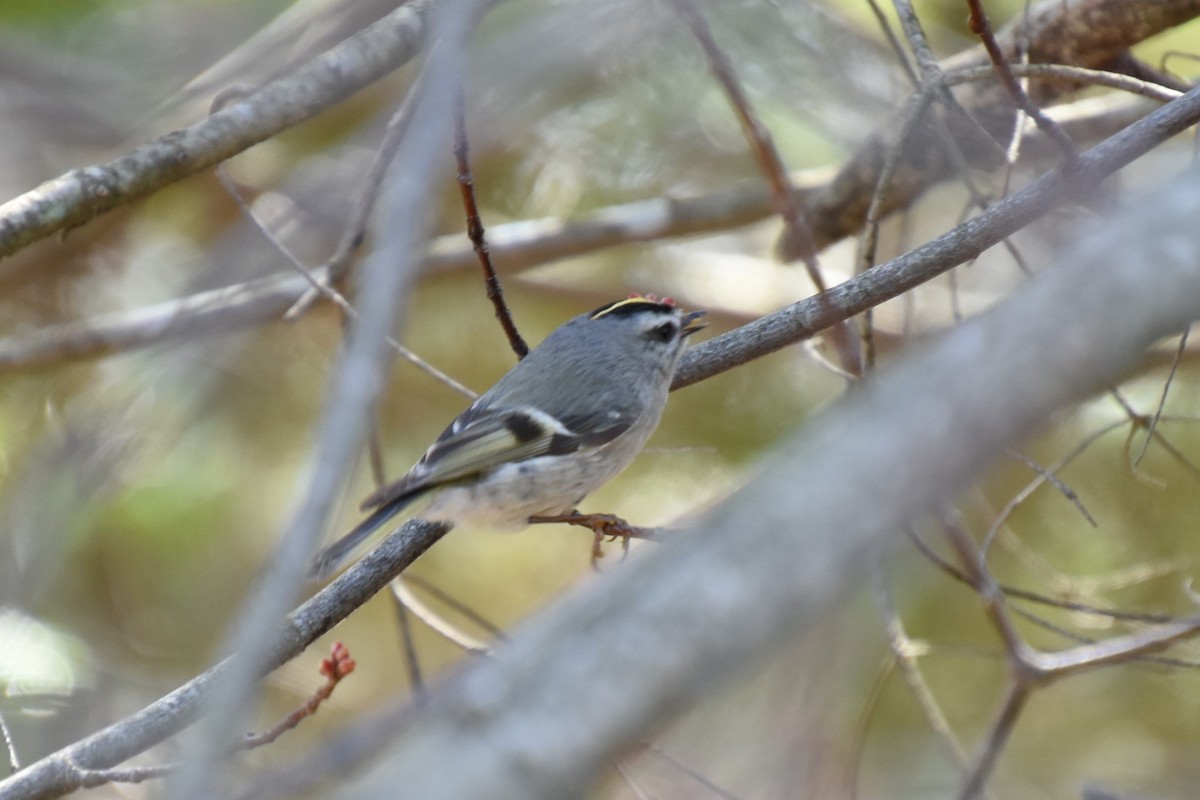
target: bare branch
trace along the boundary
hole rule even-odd
[[[974,257],[1061,202],[1086,196],[1107,176],[1150,148],[1146,140],[1178,134],[1200,118],[1200,89],[1194,89],[1185,96],[1166,105],[1080,156],[1079,166],[1068,173],[1055,168],[1019,192],[1005,198],[977,216],[904,255],[876,267],[829,290],[823,302],[811,297],[690,349],[677,373],[674,388],[685,386],[805,339],[832,323],[854,315],[905,292],[943,272]],[[837,314],[830,320],[826,308],[833,306]]]
[[[997,33],[997,41],[1010,60],[1021,41],[1027,41],[1030,62],[1104,68],[1118,59],[1129,47],[1200,14],[1200,0],[1171,0],[1154,4],[1132,3],[1122,0],[1082,0],[1068,4],[1053,0],[1043,0]],[[889,125],[866,141],[826,187],[805,198],[806,215],[820,248],[857,231],[862,225],[887,152],[896,146],[896,129]],[[917,196],[952,173],[955,163],[936,136],[911,139],[881,211],[883,215],[910,206]],[[993,87],[978,87],[957,101],[997,140],[1006,140],[1012,131],[1012,109],[1003,100],[1003,90]],[[943,73],[991,65],[987,54],[981,46],[941,62]],[[1073,89],[1057,80],[1054,85],[1036,84],[1034,96],[1043,106]],[[996,165],[986,158],[991,148],[970,147],[973,140],[960,143],[969,161],[976,166]]]
[[[109,769],[167,739],[194,722],[220,676],[229,669],[229,660],[213,667],[133,715],[28,766],[0,784],[0,799],[54,798],[89,785],[82,781],[86,771]],[[387,586],[388,582],[445,534],[445,527],[413,520],[289,615],[278,635],[273,639],[271,661],[264,671],[274,668],[298,656],[306,647]]]
[[[0,258],[56,232],[76,227],[103,213],[212,166],[330,107],[412,59],[425,41],[434,0],[413,0],[300,68],[288,76],[268,84],[250,96],[186,128],[164,135],[109,163],[74,170],[0,206]]]
[[[217,334],[276,320],[313,292],[306,282],[288,274],[280,274],[153,305],[0,339],[0,373],[36,369],[80,359],[93,358],[177,339]],[[756,186],[690,199],[656,199],[615,206],[573,220],[545,219],[510,223],[492,228],[490,250],[512,270],[616,245],[718,231],[757,221],[773,213],[769,192]],[[430,270],[463,269],[476,263],[470,247],[462,245],[460,236],[445,236],[435,240],[423,268]],[[825,190],[821,171],[791,178],[801,195]],[[315,279],[326,285],[334,279],[328,267],[311,270]],[[991,71],[980,67],[962,79],[979,79]],[[1124,124],[1128,111],[1118,110],[1120,124]],[[1146,143],[1145,151],[1160,143],[1157,139]]]
[[[770,133],[753,108],[726,55],[717,44],[706,19],[693,4],[692,0],[672,0],[672,4],[702,47],[711,71],[729,99],[761,171],[769,184],[774,204],[784,223],[788,238],[795,245],[787,254],[801,259],[816,290],[818,299],[823,299],[828,288],[817,259],[818,248],[801,206],[793,193],[786,168]],[[841,370],[852,376],[862,375],[862,358],[848,327],[842,321],[830,326],[830,338],[838,352]]]
[[[452,135],[453,89],[461,78],[462,54],[484,0],[448,5],[433,15],[433,46],[424,67],[428,74],[414,103],[414,119],[396,153],[391,175],[403,172],[403,178],[389,181],[380,206],[388,224],[381,232],[380,241],[363,266],[358,282],[357,305],[361,312],[331,379],[308,480],[297,497],[294,511],[277,551],[241,609],[223,650],[232,653],[230,665],[217,680],[209,710],[169,787],[172,797],[198,800],[216,795],[220,771],[214,768],[226,756],[223,743],[229,741],[255,697],[258,677],[272,665],[271,634],[299,592],[311,558],[328,523],[335,500],[359,455],[387,365],[386,339],[404,309],[404,300],[409,296],[431,222],[427,213],[418,213],[441,166],[437,156]]]
[[[1148,449],[1150,442],[1154,439],[1166,402],[1167,396],[1174,380],[1177,369],[1185,351],[1190,329],[1184,331],[1180,338],[1168,375],[1164,382],[1163,389],[1154,415],[1147,428],[1147,434],[1137,455],[1132,463],[1135,468],[1140,465]]]
[[[568,795],[587,785],[631,739],[687,706],[779,644],[781,634],[815,626],[848,590],[847,575],[864,562],[864,548],[889,538],[908,521],[954,498],[998,455],[1068,402],[1075,402],[1130,368],[1152,342],[1187,323],[1200,307],[1200,229],[1186,223],[1200,213],[1194,174],[1083,236],[1077,249],[1012,297],[953,331],[936,346],[873,381],[782,449],[749,486],[706,518],[680,547],[667,543],[628,563],[520,629],[494,657],[451,675],[432,690],[426,703],[364,724],[287,772],[265,776],[247,797],[290,796],[303,786],[352,773],[359,779],[339,791],[365,795],[399,785],[425,798],[485,796],[497,799]],[[1125,311],[1117,321],[1109,311],[1115,302]],[[364,769],[361,760],[375,755],[379,761]]]

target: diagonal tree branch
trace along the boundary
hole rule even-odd
[[[0,339],[0,373],[45,368],[76,360],[94,358],[178,339],[220,334],[289,317],[296,303],[317,293],[290,271],[147,306],[53,326]],[[773,213],[769,192],[754,186],[686,199],[654,199],[613,206],[566,221],[557,219],[529,220],[502,224],[491,230],[489,248],[511,271],[612,246],[728,230],[763,219]],[[1056,80],[1089,80],[1166,101],[1178,96],[1177,92],[1163,93],[1141,82],[1106,73],[1085,74],[1045,65],[1033,65],[1019,70]],[[449,235],[434,240],[423,266],[428,270],[465,269],[476,263],[471,248],[462,244],[460,235]],[[1126,101],[1100,118],[1085,116],[1076,120],[1094,133],[1098,126],[1114,130],[1134,122],[1141,110]],[[824,169],[792,175],[792,185],[802,196],[827,191]],[[950,84],[990,76],[991,67],[979,67],[947,75]],[[312,270],[315,279],[326,282],[335,278],[326,267]]]
[[[85,770],[110,768],[158,744],[194,722],[217,681],[229,668],[228,660],[217,665],[129,717],[29,765],[0,784],[0,799],[11,800],[58,797],[87,785]],[[411,522],[289,615],[273,644],[271,654],[272,665],[283,664],[299,655],[314,641],[388,585],[389,581],[444,535],[446,529],[429,523]]]
[[[1200,0],[1167,0],[1157,3],[1132,3],[1127,0],[1081,0],[1067,4],[1056,0],[1042,0],[996,33],[996,41],[1005,56],[1014,61],[1020,43],[1026,40],[1029,62],[1105,68],[1119,61],[1129,47],[1200,15]],[[841,168],[837,177],[825,188],[806,197],[804,209],[820,248],[857,231],[863,224],[887,153],[898,145],[896,129],[889,124],[871,136]],[[903,146],[900,166],[892,177],[881,216],[907,207],[927,189],[952,175],[956,165],[931,128],[930,135],[910,137]],[[997,140],[1007,140],[1012,131],[1013,109],[1002,87],[991,85],[974,87],[956,96],[959,103]],[[992,65],[982,45],[942,61],[943,73]],[[1030,94],[1043,106],[1077,88],[1059,81],[1048,83],[1033,80]],[[980,160],[986,153],[962,143],[963,154],[976,166],[996,166]],[[785,237],[778,246],[782,252],[790,252],[794,245]]]
[[[279,318],[309,289],[307,280],[288,272],[130,311],[120,312],[0,339],[0,373],[54,366],[65,361],[90,358],[185,337],[217,334]],[[686,200],[649,200],[608,208],[569,222],[554,219],[508,223],[491,229],[490,250],[511,268],[540,263],[606,246],[721,230],[764,218],[772,213],[769,194],[761,188],[754,187]],[[1021,192],[1022,201],[990,209],[962,227],[980,239],[963,248],[956,228],[932,246],[921,247],[829,291],[837,315],[858,313],[960,264],[1049,209],[1084,198],[1090,183],[1056,185],[1057,179],[1049,176]],[[757,321],[740,334],[732,333],[692,349],[681,373],[682,386],[812,336],[822,323],[807,299]],[[1200,119],[1200,101],[1193,93],[1152,112],[1089,151],[1083,178],[1101,180]],[[457,235],[436,239],[424,264],[427,270],[463,268],[476,264],[473,252]],[[328,280],[328,270],[312,271],[318,280]],[[816,175],[803,182],[809,188],[819,185]],[[903,276],[908,269],[918,270],[914,280]],[[891,277],[881,281],[881,270]]]
[[[74,787],[70,765],[74,761],[87,768],[108,768],[168,737],[193,720],[200,701],[211,686],[219,666],[128,719],[23,770],[0,785],[0,800],[56,796]],[[941,270],[964,252],[977,252],[1009,231],[1045,213],[1045,202],[1079,191],[1080,186],[1049,176],[923,248],[875,269],[832,291],[838,302],[850,305],[872,295],[875,280],[888,287],[897,274],[911,281],[924,272]],[[435,542],[442,532],[412,522],[291,617],[287,634],[272,650],[272,664],[281,664],[387,584],[388,580]],[[815,306],[806,309],[802,303],[740,329],[740,335],[720,337],[696,348],[685,364],[681,383],[686,384],[750,358],[757,348],[766,353],[792,342],[816,323]],[[1200,117],[1200,89],[1188,94],[1081,157],[1084,168],[1073,173],[1077,182],[1097,180],[1144,152],[1149,140],[1158,142]],[[1174,256],[1158,252],[1176,237],[1187,235],[1193,226],[1185,225],[1162,232],[1153,219],[1144,242],[1133,237],[1119,245],[1135,251],[1138,245],[1152,245],[1145,255],[1129,256],[1130,269],[1140,269],[1141,259],[1160,257],[1168,264]],[[1126,262],[1116,245],[1086,266],[1099,272],[1115,269]],[[1181,293],[1195,271],[1161,276],[1156,266],[1152,280],[1178,280]],[[1184,327],[1171,320],[1164,307],[1140,312],[1157,316],[1153,325]],[[1083,271],[1074,292],[1096,291],[1096,277]],[[1080,314],[1076,297],[1063,306]],[[1053,275],[1053,271],[1033,286],[1041,290]],[[877,459],[855,456],[857,463],[873,464]],[[1077,375],[1076,367],[1068,360],[1065,374]],[[1077,348],[1088,337],[1068,337]],[[975,441],[981,432],[973,429],[965,441]],[[1162,225],[1171,225],[1174,217],[1162,216]],[[1130,282],[1134,289],[1152,276]],[[871,442],[870,452],[878,453],[879,442]],[[1177,209],[1178,213],[1190,213],[1186,203]],[[1062,318],[1061,310],[1045,316]],[[780,530],[791,529],[783,521]]]
[[[1161,108],[1082,155],[1069,171],[1056,167],[1021,191],[989,207],[986,211],[900,257],[877,266],[829,290],[824,300],[808,298],[690,349],[677,374],[673,388],[685,386],[805,339],[835,322],[861,312],[901,294],[974,257],[1062,203],[1089,195],[1106,177],[1153,147],[1149,141],[1162,141],[1200,121],[1200,88]]]
[[[432,687],[420,707],[405,706],[367,721],[285,772],[267,774],[243,797],[278,798],[337,779],[339,795],[376,796],[396,786],[427,800],[485,796],[497,800],[577,796],[628,743],[665,722],[768,654],[788,635],[813,629],[842,600],[867,560],[865,550],[895,537],[904,524],[954,500],[996,458],[1066,405],[1079,401],[1132,368],[1154,341],[1183,327],[1200,312],[1200,228],[1189,223],[1200,214],[1199,177],[1194,169],[1118,217],[1091,228],[1080,244],[999,306],[957,328],[928,350],[885,372],[782,447],[750,485],[699,523],[689,536],[646,553],[518,629],[487,663],[469,664]]]
[[[419,92],[413,100],[414,118],[397,150],[381,196],[381,215],[388,221],[379,243],[362,267],[356,298],[359,311],[330,382],[308,477],[297,496],[293,513],[280,543],[235,620],[222,652],[232,652],[229,668],[217,679],[201,729],[189,740],[180,768],[171,779],[169,795],[180,800],[209,798],[219,793],[221,777],[217,766],[228,758],[228,744],[257,696],[258,677],[273,665],[272,634],[302,590],[309,562],[328,523],[336,499],[359,454],[382,384],[387,362],[387,337],[406,307],[433,219],[421,202],[437,179],[441,163],[437,156],[451,136],[455,89],[461,78],[467,43],[484,0],[472,0],[439,7],[433,14],[431,37],[434,41],[424,67],[428,76],[418,82]]]
[[[428,15],[437,0],[413,0],[290,74],[186,128],[166,134],[109,163],[73,170],[0,206],[0,257],[11,254],[35,241],[82,224],[99,215],[208,168],[332,106],[412,59],[424,44],[428,29]]]

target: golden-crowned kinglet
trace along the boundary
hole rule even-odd
[[[419,515],[432,521],[502,529],[524,528],[530,517],[555,516],[570,512],[588,494],[621,472],[635,457],[658,424],[687,337],[704,326],[697,321],[704,311],[685,313],[669,299],[635,296],[603,306],[565,322],[453,421],[405,476],[369,496],[362,507],[376,509],[349,533],[319,553],[312,564],[311,575],[325,578],[366,538],[420,496],[430,493],[430,503]]]

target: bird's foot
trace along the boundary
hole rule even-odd
[[[609,514],[587,514],[575,511],[560,515],[529,517],[529,523],[562,523],[589,528],[594,536],[591,557],[591,566],[596,570],[598,560],[604,557],[602,543],[606,540],[610,542],[620,539],[622,543],[622,560],[628,555],[630,539],[636,538],[646,540],[653,539],[653,530],[640,528],[615,515]]]

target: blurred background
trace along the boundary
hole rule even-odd
[[[25,764],[136,710],[206,668],[297,503],[343,327],[334,309],[321,304],[297,320],[166,343],[82,362],[0,373],[0,711]],[[701,51],[666,3],[512,0],[489,13],[473,41],[467,91],[468,129],[484,224],[574,216],[643,199],[704,197],[759,187],[763,180]],[[202,118],[217,91],[274,79],[390,10],[396,2],[304,0],[4,0],[0,5],[0,198],[10,199],[72,168],[109,160],[149,139]],[[598,790],[597,797],[839,797],[913,797],[950,796],[960,771],[890,663],[883,616],[866,586],[816,634],[785,644],[779,657],[676,721]],[[1197,368],[1189,348],[1166,398],[1160,435],[1135,467],[1146,433],[1109,394],[1076,409],[1022,451],[1043,467],[1072,457],[1057,473],[1097,524],[1052,485],[1041,485],[1000,525],[991,565],[1003,582],[1095,606],[1189,614],[1200,505]],[[10,337],[282,272],[289,267],[208,172],[0,261],[0,336]],[[910,89],[867,2],[745,2],[701,5],[789,167],[819,176],[841,165],[872,132],[892,124]],[[1088,782],[1154,798],[1193,797],[1200,782],[1200,670],[1185,663],[1124,665],[1075,677],[1034,696],[990,786],[998,797],[1073,797]],[[648,526],[683,522],[736,489],[771,445],[841,396],[845,382],[800,345],[675,393],[652,444],[629,471],[584,504]],[[803,269],[779,264],[772,250],[782,227],[764,203],[759,221],[734,220],[716,233],[623,245],[517,270],[497,262],[518,327],[532,343],[569,317],[634,291],[672,295],[687,308],[709,308],[710,336],[812,294]],[[414,76],[410,65],[309,121],[234,158],[226,167],[270,231],[315,268],[334,251],[386,123]],[[905,546],[888,565],[895,604],[911,635],[922,641],[924,676],[969,754],[990,721],[1008,675],[1003,652],[976,596]],[[592,578],[589,533],[550,525],[515,534],[455,530],[410,570],[503,629]],[[429,270],[409,300],[403,343],[477,392],[514,364],[474,266]],[[409,691],[394,604],[382,595],[335,630],[359,664],[317,716],[250,760],[292,759],[355,716]],[[1028,278],[1009,251],[1000,248],[876,312],[881,364],[940,329],[991,305]],[[398,359],[379,414],[388,474],[401,475],[468,400]],[[951,227],[964,213],[966,190],[947,183],[883,226],[880,262]],[[1013,457],[961,502],[963,520],[981,536],[1038,474]],[[265,729],[315,690],[325,643],[273,674],[259,719]],[[1023,627],[1033,645],[1051,650],[1126,630],[1105,616],[1033,607],[1053,628]],[[1014,239],[1035,273],[1092,213],[1070,209],[1041,220]],[[939,57],[973,45],[961,0],[915,4]],[[1114,198],[1155,185],[1190,162],[1190,142],[1163,146],[1111,182]],[[1138,416],[1155,413],[1177,342],[1165,342],[1119,392]],[[1197,71],[1194,23],[1139,45],[1140,58],[1186,79]],[[440,194],[429,198],[440,235],[466,238],[449,142]],[[418,623],[415,648],[426,676],[468,656]],[[353,525],[371,482],[365,456],[328,538]],[[852,274],[857,243],[847,239],[820,255],[831,284]],[[93,789],[88,796],[158,796],[154,784]],[[1018,0],[986,3],[997,25],[1023,9]],[[479,637],[487,632],[428,594],[437,609]],[[1200,646],[1183,644],[1172,654],[1200,664]],[[171,760],[169,742],[138,763]],[[620,570],[618,547],[599,566]],[[975,176],[998,188],[1003,175]]]

